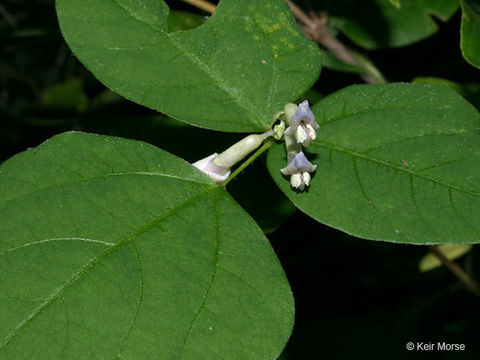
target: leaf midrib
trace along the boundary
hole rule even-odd
[[[211,185],[211,184],[194,179],[182,177],[164,173],[146,172],[126,172],[122,173],[115,173],[101,174],[94,176],[86,178],[78,179],[49,186],[33,191],[28,192],[17,197],[9,199],[3,202],[0,202],[0,207],[12,202],[16,201],[25,197],[37,194],[53,189],[71,185],[78,184],[102,178],[106,178],[112,176],[130,176],[134,175],[145,176],[157,176],[169,178],[182,181],[191,182],[206,186]]]
[[[172,35],[163,29],[156,27],[146,22],[142,19],[138,17],[123,6],[116,0],[112,0],[116,5],[137,21],[149,27],[155,31],[159,32],[172,42],[172,44],[179,50],[193,63],[198,65],[205,75],[215,81],[215,84],[231,98],[242,108],[248,112],[253,120],[262,128],[266,128],[266,124],[262,122],[261,118],[256,115],[258,110],[249,105],[245,102],[229,87],[223,81],[210,67],[193,53],[189,51],[178,41],[173,37],[176,35]]]
[[[458,109],[452,108],[451,107],[445,108],[414,107],[390,107],[381,108],[377,107],[355,112],[348,113],[344,112],[338,115],[333,116],[324,121],[319,121],[320,127],[332,124],[338,121],[350,119],[354,117],[375,113],[379,112],[398,111],[419,111],[438,112],[443,115],[447,112],[451,112],[458,116]],[[319,111],[316,109],[318,105],[316,105],[312,110],[315,115],[315,117],[319,118],[321,114],[321,110]],[[323,107],[327,108],[333,105],[324,104],[322,101],[319,104]],[[325,114],[322,118],[322,120],[325,118]]]
[[[421,174],[410,169],[390,163],[390,162],[372,157],[365,154],[359,153],[353,150],[334,145],[326,142],[321,142],[317,140],[311,144],[314,147],[318,147],[339,152],[347,154],[351,156],[371,162],[380,165],[393,169],[393,170],[408,174],[419,178],[445,187],[451,189],[476,197],[480,197],[480,192],[473,191],[461,188],[459,186],[447,183],[426,175]]]
[[[175,206],[148,224],[135,231],[114,245],[108,248],[97,256],[89,261],[62,286],[56,288],[54,292],[28,316],[20,322],[17,325],[5,338],[0,344],[0,350],[6,347],[19,333],[23,329],[41,313],[47,308],[56,300],[60,298],[64,293],[90,270],[93,268],[107,256],[112,253],[117,249],[127,244],[134,244],[135,239],[142,234],[148,231],[162,221],[166,219],[177,211],[183,208],[191,202],[205,194],[209,191],[214,191],[216,187],[209,186],[176,206]],[[209,288],[212,286],[209,283]]]

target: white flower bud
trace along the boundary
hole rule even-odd
[[[290,180],[291,186],[294,188],[299,188],[302,186],[303,182],[303,180],[301,174],[297,173],[296,174],[292,174]]]
[[[304,172],[302,178],[303,176],[303,183],[306,185],[304,186],[309,186],[311,178],[311,176],[309,172]]]
[[[306,131],[308,135],[308,136],[312,141],[316,139],[316,131],[311,124],[306,124]]]
[[[240,161],[244,158],[251,152],[260,146],[263,141],[265,137],[261,135],[254,134],[246,137],[241,140],[230,147],[219,155],[215,160],[215,164],[222,167],[227,168],[231,167]]]
[[[298,126],[296,131],[295,133],[295,137],[298,143],[303,143],[306,139],[307,141],[307,134],[304,127],[302,126]]]
[[[287,124],[290,125],[292,121],[292,119],[294,115],[298,109],[298,106],[292,103],[288,103],[290,104],[286,104],[283,111],[284,113]]]
[[[262,134],[253,134],[244,138],[220,154],[215,153],[192,164],[193,165],[208,175],[217,182],[222,182],[226,180],[230,174],[230,168],[246,157],[249,153],[258,148],[265,139],[273,135],[273,131],[270,130]]]

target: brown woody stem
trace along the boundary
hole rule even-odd
[[[181,0],[187,3],[212,14],[215,12],[216,6],[216,5],[204,0]]]
[[[463,269],[454,262],[446,257],[444,253],[440,251],[438,247],[434,246],[429,246],[430,251],[440,260],[442,264],[454,274],[471,292],[480,297],[480,288],[477,282],[470,277]]]
[[[357,66],[365,70],[365,74],[360,75],[365,82],[374,84],[386,82],[380,72],[370,64],[368,66],[357,58],[348,48],[330,33],[328,26],[328,15],[324,12],[320,13],[319,18],[315,13],[311,12],[309,16],[300,8],[290,0],[284,0],[286,1],[295,17],[304,24],[300,26],[306,36],[323,46],[338,58],[348,64]]]

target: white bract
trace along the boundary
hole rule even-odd
[[[290,157],[288,163],[286,167],[280,170],[283,175],[290,175],[290,182],[292,187],[303,191],[306,186],[309,186],[311,178],[310,174],[316,170],[317,166],[310,163],[302,151],[300,151],[295,155]]]
[[[304,147],[308,147],[311,141],[316,139],[316,132],[320,126],[316,123],[314,115],[310,109],[308,101],[304,101],[297,106],[293,104],[288,104],[285,108],[285,114],[287,118],[287,122],[291,125],[285,130],[285,135],[294,136],[299,144],[300,142]],[[293,113],[294,108],[295,112]]]

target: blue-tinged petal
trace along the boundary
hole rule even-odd
[[[281,173],[284,175],[290,175],[298,173],[311,172],[315,172],[317,165],[311,164],[304,154],[303,152],[299,152],[288,164],[285,168],[281,169]]]
[[[305,124],[309,124],[316,130],[318,130],[319,126],[316,122],[315,119],[314,115],[309,106],[309,104],[307,100],[306,100],[299,104],[298,108],[293,117],[291,126],[294,126],[295,128],[302,122]]]

